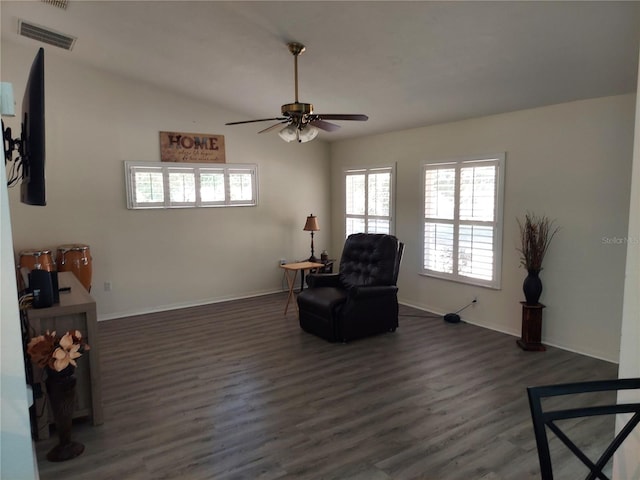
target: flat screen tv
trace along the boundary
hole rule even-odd
[[[20,148],[20,154],[22,166],[21,200],[24,204],[46,206],[45,185],[45,98],[44,75],[44,49],[40,48],[32,64],[22,103],[22,134]]]

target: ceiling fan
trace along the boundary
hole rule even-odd
[[[280,137],[287,142],[296,141],[302,143],[312,140],[318,135],[318,129],[330,132],[337,130],[340,126],[325,120],[340,120],[367,121],[369,116],[361,114],[318,114],[314,112],[312,104],[298,102],[298,56],[305,51],[305,46],[296,42],[287,43],[289,50],[294,57],[295,102],[280,106],[282,116],[270,118],[226,123],[226,125],[234,125],[267,121],[276,121],[278,122],[258,132],[262,133],[274,130],[286,124],[279,132]]]

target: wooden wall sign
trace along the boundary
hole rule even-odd
[[[220,135],[193,133],[175,132],[160,132],[161,162],[197,163],[205,162],[212,163],[225,163],[225,151],[224,136]]]

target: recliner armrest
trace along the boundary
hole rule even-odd
[[[306,278],[307,284],[310,288],[325,287],[331,287],[338,288],[342,286],[339,280],[339,274],[309,274],[304,278]]]
[[[359,298],[357,299],[365,298],[385,296],[396,295],[399,287],[390,285],[388,286],[359,286],[353,287],[349,289],[348,294],[350,298]]]

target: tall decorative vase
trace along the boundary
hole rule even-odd
[[[543,289],[541,281],[539,277],[539,270],[528,269],[528,274],[523,283],[523,291],[525,296],[526,304],[529,305],[537,305]]]
[[[85,446],[80,443],[71,440],[72,421],[75,401],[76,389],[76,378],[74,374],[75,370],[74,366],[69,366],[60,372],[47,368],[47,373],[46,386],[48,397],[54,417],[59,443],[47,453],[47,459],[52,462],[59,462],[72,459],[83,453]]]

